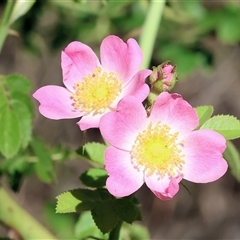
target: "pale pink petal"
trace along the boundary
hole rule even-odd
[[[186,101],[182,99],[181,95],[177,94],[170,94],[167,92],[162,92],[157,98],[154,104],[149,117],[152,121],[156,122],[161,121],[162,123],[166,123],[169,126],[174,130],[180,132],[184,134],[195,129],[198,125],[198,118],[196,113],[192,106]]]
[[[163,72],[163,77],[164,81],[166,81],[170,83],[174,75],[174,66],[170,65],[172,64],[168,64],[164,66],[162,70]]]
[[[63,52],[62,50],[61,60],[61,64],[63,76],[63,82],[68,89],[72,91],[73,91],[73,85],[78,81],[82,81],[82,78],[87,76],[88,74],[92,74],[96,67],[100,65],[99,61],[96,55],[90,47],[80,42],[74,41],[67,46]]]
[[[218,179],[224,175],[227,170],[228,166],[226,160],[221,156],[226,147],[226,141],[224,137],[216,132],[209,130],[198,130],[190,133],[184,145],[185,163],[183,167],[183,178],[190,181],[197,183],[205,183],[214,181]]]
[[[127,196],[133,193],[139,189],[144,183],[143,179],[143,175],[142,171],[138,171],[131,163],[130,152],[122,151],[111,146],[106,149],[105,156],[105,168],[109,175],[108,180],[107,178],[106,186],[109,192],[113,195],[117,197],[122,197]]]
[[[117,112],[111,112],[107,113],[101,118],[99,127],[102,135],[110,144],[118,148],[126,150],[131,150],[133,144],[137,135],[140,131],[146,127],[147,123],[147,115],[145,110],[143,106],[140,101],[136,98],[132,96],[127,96],[120,101],[117,108]]]
[[[80,121],[77,123],[79,126],[81,130],[82,131],[83,131],[90,128],[98,128],[99,126],[100,118],[101,118],[103,114],[95,114],[95,115],[91,113],[89,114],[88,114],[82,117]]]
[[[111,71],[119,73],[121,79],[126,82],[130,81],[139,69],[142,62],[142,53],[140,48],[138,44],[135,39],[129,39],[126,44],[123,40],[116,36],[107,36],[102,42],[100,49],[101,61],[102,65],[105,70]]]
[[[145,176],[145,180],[146,184],[156,196],[162,200],[169,200],[174,197],[174,196],[179,190],[179,182],[180,182],[182,178],[180,176],[175,178],[170,178],[167,176],[160,178],[159,175],[155,174],[153,174],[149,176]]]
[[[145,79],[150,75],[152,71],[150,70],[141,70],[143,71],[139,71],[128,84],[124,86],[121,93],[120,94],[114,101],[110,106],[110,107],[113,111],[116,110],[118,104],[120,100],[126,96],[130,95],[135,97],[139,99],[140,102],[143,102],[147,97],[150,91],[148,86],[145,82]]]
[[[148,86],[145,82],[146,78],[150,75],[152,71],[150,70],[142,70],[138,72],[128,84],[124,86],[123,90],[121,95],[124,96],[130,95],[134,96],[139,99],[140,102],[144,101],[147,97],[150,91]]]
[[[46,86],[42,87],[36,91],[33,95],[34,98],[39,101],[40,105],[39,108],[39,112],[44,116],[48,118],[57,120],[60,119],[65,119],[74,118],[82,116],[82,113],[79,111],[75,111],[72,105],[71,94],[66,88],[58,86],[48,85],[50,86]]]

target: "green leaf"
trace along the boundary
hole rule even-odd
[[[137,220],[138,216],[137,206],[132,203],[132,202],[128,200],[130,199],[124,198],[120,199],[116,199],[113,203],[117,211],[118,215],[121,219],[122,221],[126,221],[126,222],[131,224],[133,221]]]
[[[7,159],[7,158],[2,159],[1,163],[0,164],[0,173],[5,173],[7,177],[9,185],[13,191],[18,191],[22,183],[22,179],[27,175],[28,175],[30,170],[31,170],[31,163],[30,165],[27,159],[27,155],[26,157],[23,152],[19,151],[14,157],[10,158]]]
[[[221,134],[228,140],[230,140],[235,139],[240,137],[240,122],[236,117],[227,115],[218,115],[213,117],[208,120],[202,125],[200,129],[211,129]]]
[[[105,186],[107,177],[108,177],[106,171],[104,169],[92,168],[84,172],[80,177],[81,182],[87,186],[97,188],[103,187]]]
[[[0,116],[0,150],[3,155],[7,158],[11,158],[12,157],[19,151],[20,147],[21,140],[19,123],[16,115],[11,109],[6,106],[1,109]]]
[[[97,239],[107,240],[108,238],[108,234],[104,234],[97,228],[93,219],[90,212],[86,212],[82,213],[78,221],[75,226],[75,236],[79,239],[90,239],[90,235],[92,237],[95,237]],[[95,238],[91,238],[93,239]]]
[[[89,202],[87,201],[91,202],[95,202],[101,200],[101,198],[97,190],[85,189],[76,189],[78,190],[74,190],[73,189],[72,194],[80,200],[82,201]]]
[[[37,175],[43,182],[50,183],[55,178],[54,171],[53,162],[50,155],[45,146],[43,142],[39,139],[34,139],[31,141],[31,145],[34,152],[38,158],[38,160],[35,164],[35,170],[37,174]]]
[[[104,234],[111,231],[117,224],[119,220],[119,218],[116,210],[112,202],[98,202],[95,208],[93,208],[91,212],[95,223],[102,233],[104,233]]]
[[[15,100],[22,102],[28,109],[32,116],[33,116],[34,112],[34,109],[31,98],[26,94],[21,92],[15,91],[13,92],[11,92],[11,97],[14,101]]]
[[[52,232],[56,234],[57,239],[76,240],[78,239],[76,238],[74,238],[75,218],[75,217],[76,216],[68,214],[70,215],[63,214],[65,215],[55,213],[55,203],[47,203],[44,207],[44,216],[46,220],[46,224],[48,227],[48,228],[52,230]]]
[[[77,153],[80,155],[85,157],[94,162],[99,163],[102,165],[104,164],[104,153],[107,146],[103,144],[95,142],[91,142],[86,144],[82,147],[77,150]]]
[[[91,210],[96,205],[96,201],[100,200],[100,197],[97,192],[89,189],[74,189],[61,194],[57,198],[57,203],[56,212],[58,213],[62,213],[77,212]]]
[[[13,100],[11,104],[12,107],[18,119],[19,127],[20,127],[21,143],[22,148],[26,148],[28,145],[31,139],[32,131],[32,118],[28,108],[21,102],[17,100]]]
[[[0,76],[0,104],[0,108],[7,104],[7,100],[5,92],[4,85],[2,84],[1,83],[3,83],[4,78],[2,77],[4,76]]]
[[[92,210],[96,205],[96,202],[83,202],[79,203],[76,207],[76,212],[80,212]]]
[[[6,75],[5,82],[5,83],[9,91],[14,92],[21,92],[27,94],[30,92],[31,88],[31,84],[29,80],[23,76],[15,74],[7,76]]]
[[[57,200],[56,213],[65,213],[76,212],[76,208],[78,204],[82,202],[82,201],[77,198],[73,195],[73,191],[76,191],[74,190],[70,191],[68,191],[63,193],[58,196],[57,195]]]
[[[7,159],[3,159],[3,160],[0,165],[0,171],[7,172],[10,174],[13,174],[15,172],[25,172],[26,170],[29,166],[29,164],[26,158],[26,156],[17,154],[17,155],[12,158]]]
[[[214,110],[212,106],[199,106],[194,109],[196,110],[199,120],[199,126],[203,125],[212,115]]]
[[[97,192],[100,197],[100,201],[110,201],[114,199],[115,199],[115,197],[109,193],[110,192],[106,189],[96,189],[95,192]]]
[[[239,153],[235,146],[232,142],[228,141],[227,142],[227,148],[223,154],[224,157],[227,161],[229,165],[229,168],[233,176],[240,182],[240,158]]]

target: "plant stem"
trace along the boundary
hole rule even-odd
[[[161,1],[152,0],[150,3],[148,11],[141,35],[139,40],[140,46],[143,52],[143,62],[141,68],[141,69],[148,68],[150,63],[152,54],[153,52],[155,41],[160,23],[164,8],[166,0],[159,0]]]
[[[120,235],[121,225],[122,227],[122,221],[119,221],[115,228],[110,232],[109,236],[109,240],[118,240]]]
[[[3,45],[8,33],[10,22],[10,20],[12,13],[16,0],[7,0],[6,6],[4,11],[3,16],[0,22],[0,52],[1,52]]]
[[[56,240],[57,238],[55,237],[50,233],[23,209],[18,205],[6,191],[4,188],[0,187],[0,221],[4,223],[6,225],[14,229],[26,240],[40,239],[49,240]]]

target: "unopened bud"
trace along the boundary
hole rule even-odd
[[[150,76],[150,80],[151,92],[155,94],[158,94],[164,91],[170,91],[174,86],[177,80],[177,75],[175,70],[175,66],[171,65],[169,61],[167,61],[156,67],[153,67],[153,71],[151,75]]]

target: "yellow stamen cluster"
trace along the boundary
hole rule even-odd
[[[105,111],[117,97],[120,93],[122,88],[122,82],[120,81],[118,73],[114,72],[108,72],[102,71],[101,67],[97,67],[93,73],[89,74],[80,81],[75,84],[74,87],[75,92],[72,94],[73,106],[76,110],[80,110],[86,113],[90,113],[91,112],[96,113],[100,113]]]
[[[182,153],[181,148],[182,142],[179,142],[178,137],[178,132],[171,133],[171,128],[165,124],[158,123],[158,124],[154,126],[151,124],[149,124],[148,128],[142,132],[138,134],[134,145],[131,152],[132,161],[134,165],[137,169],[144,169],[147,176],[151,175],[155,173],[159,175],[159,177],[163,177],[167,174],[170,178],[176,176],[176,174],[181,173],[182,169],[182,165],[185,163],[183,159],[184,155]]]

